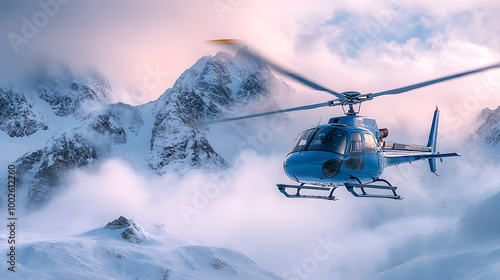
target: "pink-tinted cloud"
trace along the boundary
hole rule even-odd
[[[362,90],[383,89],[429,78],[433,75],[470,67],[499,58],[494,46],[499,46],[493,38],[496,30],[496,18],[491,15],[499,6],[489,1],[475,3],[448,1],[439,4],[423,2],[401,4],[396,8],[388,2],[373,3],[369,1],[336,3],[329,1],[313,1],[306,4],[300,1],[194,1],[140,1],[70,1],[66,4],[59,4],[58,10],[37,33],[29,42],[18,46],[19,53],[15,54],[7,36],[2,36],[1,51],[9,58],[3,68],[21,68],[20,73],[30,67],[30,60],[36,55],[48,55],[78,65],[98,68],[109,76],[122,92],[120,99],[127,100],[124,96],[130,87],[142,86],[153,68],[165,74],[141,101],[154,99],[173,83],[183,70],[190,66],[201,56],[214,53],[220,49],[204,44],[206,40],[217,38],[243,38],[266,55],[337,90]],[[476,20],[469,28],[448,26],[445,38],[434,38],[432,49],[419,46],[419,41],[405,43],[370,46],[370,41],[360,52],[360,56],[354,60],[345,59],[326,47],[327,42],[335,39],[337,28],[324,28],[323,23],[333,18],[335,12],[344,11],[365,17],[368,21],[352,28],[352,32],[362,32],[365,24],[373,24],[372,16],[388,14],[388,22],[379,22],[381,28],[388,28],[394,19],[409,11],[420,11],[446,22],[446,18],[461,12],[470,10],[475,11]],[[6,35],[12,32],[21,35],[25,17],[32,23],[35,16],[44,10],[40,3],[22,4],[4,7],[11,11],[3,19],[2,33]],[[315,40],[302,37],[303,33],[315,33]],[[367,35],[368,41],[381,35],[375,32]],[[47,3],[60,3],[55,0],[46,0]],[[474,79],[472,87],[478,83]]]

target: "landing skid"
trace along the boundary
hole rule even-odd
[[[393,186],[385,180],[378,179],[375,181],[380,181],[385,182],[388,186],[380,185],[376,185],[356,183],[344,183],[341,185],[335,186],[331,185],[321,186],[306,186],[304,183],[298,186],[294,185],[290,185],[278,184],[277,186],[280,192],[284,194],[287,198],[306,198],[321,199],[330,200],[334,201],[337,200],[333,194],[336,189],[340,186],[344,186],[348,191],[356,197],[386,198],[389,199],[401,200],[403,198],[396,193],[397,186]],[[379,194],[373,194],[367,193],[365,189],[369,189],[388,190],[392,191],[392,194],[385,195]],[[306,190],[313,191],[318,193],[318,195],[305,194],[301,194],[301,190]],[[294,189],[297,191],[293,194],[287,192],[287,189]],[[358,189],[362,192],[357,192],[356,189]],[[321,192],[324,195],[319,195]]]
[[[300,186],[278,184],[277,186],[281,193],[283,193],[286,197],[291,198],[308,198],[317,199],[334,200],[332,201],[337,200],[333,194],[333,193],[337,187],[335,186],[323,186],[319,187],[313,186],[305,186],[305,184],[301,184]],[[314,195],[300,194],[301,189],[302,190],[308,190],[328,192],[328,195]],[[295,194],[291,194],[286,191],[287,187],[289,189],[296,189],[296,193]]]
[[[403,198],[401,196],[397,195],[396,191],[397,187],[393,186],[368,185],[364,184],[346,183],[344,183],[344,184],[348,191],[352,193],[355,197],[363,197],[384,198],[400,200]],[[378,189],[391,190],[393,195],[368,194],[365,190],[365,188]],[[359,188],[361,191],[361,193],[356,192],[355,188]]]

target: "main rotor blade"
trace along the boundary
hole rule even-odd
[[[427,86],[438,83],[458,78],[476,73],[496,68],[500,68],[500,63],[492,65],[460,73],[443,77],[420,83],[408,86],[381,92],[370,94],[365,94],[371,97],[381,96],[382,95],[397,94],[402,93]]]
[[[249,115],[238,117],[224,119],[208,121],[200,122],[196,123],[186,124],[184,125],[196,126],[205,125],[223,122],[239,120],[257,117],[275,114],[288,112],[304,110],[308,110],[323,107],[341,105],[339,104],[334,104],[333,101],[326,102],[309,105],[302,106],[285,109],[280,110],[261,113]]]
[[[339,93],[319,85],[311,81],[306,78],[299,75],[291,72],[285,69],[254,53],[247,51],[248,55],[255,59],[259,60],[266,64],[272,69],[293,79],[311,88],[321,91],[327,92],[336,96],[340,98],[346,97],[341,93]],[[208,41],[209,43],[218,44],[230,45],[232,47],[237,50],[239,46],[244,45],[243,41],[232,39],[222,39],[218,40],[214,40]]]

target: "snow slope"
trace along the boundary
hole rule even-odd
[[[146,230],[135,222],[122,216],[104,227],[96,229],[74,236],[40,236],[36,234],[26,236],[22,244],[17,246],[17,259],[16,272],[12,272],[5,269],[0,270],[0,278],[5,279],[151,279],[157,280],[228,279],[282,279],[272,273],[259,268],[252,260],[240,253],[229,249],[191,245],[186,242],[172,236],[165,230],[165,226],[156,225]],[[1,245],[6,244],[6,240],[1,238]]]

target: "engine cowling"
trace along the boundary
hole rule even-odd
[[[381,128],[383,129],[379,129],[380,134],[379,139],[381,139],[386,138],[389,134],[389,130],[386,128]]]

